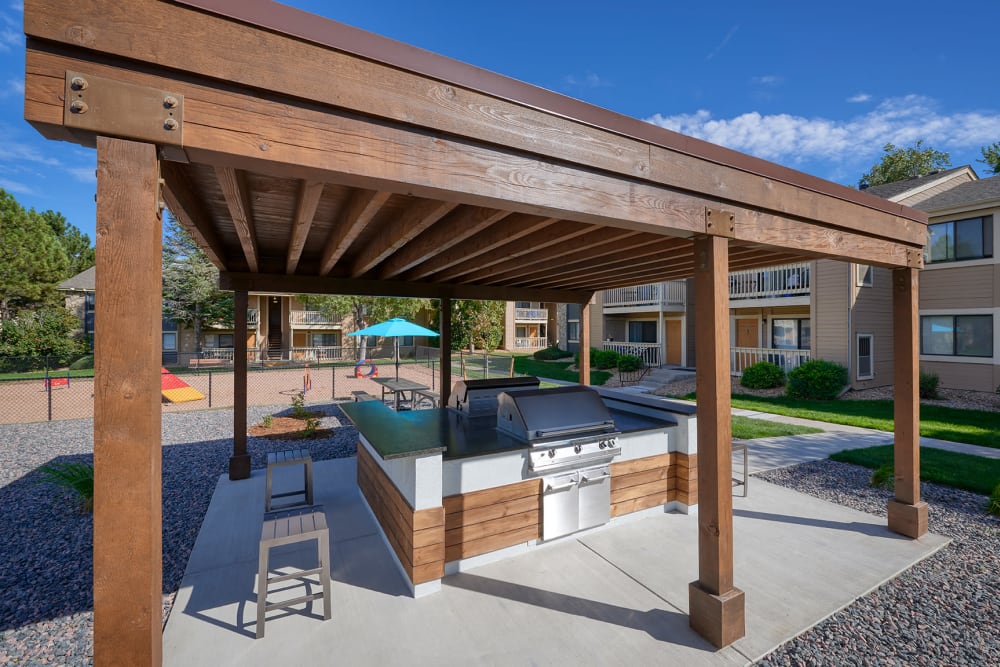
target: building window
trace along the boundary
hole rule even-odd
[[[567,321],[567,337],[568,341],[573,342],[578,342],[580,334],[580,325],[579,321]]]
[[[204,343],[205,347],[216,348],[234,348],[234,339],[233,334],[206,334]]]
[[[657,343],[657,323],[650,321],[630,321],[628,324],[628,342],[643,343]]]
[[[771,324],[772,336],[772,349],[811,349],[811,324],[808,318],[800,319],[774,319]]]
[[[857,264],[856,266],[856,285],[859,287],[872,287],[873,285],[874,267],[869,265]]]
[[[312,333],[310,343],[312,347],[335,347],[340,345],[339,338],[339,334],[335,333]]]
[[[993,257],[993,219],[991,215],[975,218],[929,225],[929,241],[926,253],[926,261],[930,263],[954,261]]]
[[[925,355],[993,357],[993,315],[957,315],[955,316],[921,316],[920,352]]]
[[[857,357],[856,372],[858,380],[866,380],[874,378],[873,352],[874,338],[873,334],[859,334],[857,337]]]
[[[164,332],[162,335],[162,346],[163,352],[174,352],[177,348],[177,334],[173,332]]]

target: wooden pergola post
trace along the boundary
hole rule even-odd
[[[247,388],[248,356],[246,330],[248,303],[248,291],[238,290],[234,294],[234,328],[236,332],[234,336],[234,425],[233,454],[230,460],[229,475],[231,480],[248,479],[251,474],[251,466],[250,457],[247,451]]]
[[[717,647],[724,647],[745,636],[744,593],[733,585],[733,541],[731,419],[730,340],[728,312],[728,239],[721,236],[700,236],[695,239],[695,311],[696,359],[697,425],[698,533],[699,579],[689,585],[689,610],[691,627]]]
[[[893,270],[894,391],[894,497],[888,504],[888,526],[892,531],[914,538],[919,538],[928,531],[928,505],[920,500],[919,399],[919,350],[918,270],[914,268],[898,268]]]
[[[440,407],[446,407],[450,399],[450,394],[452,386],[451,373],[451,344],[452,338],[451,315],[451,297],[441,297],[439,307],[439,330],[440,378]]]
[[[98,136],[96,270],[95,330],[94,443],[94,663],[102,665],[159,665],[162,661],[162,547],[161,364],[162,351],[161,260],[162,231],[159,204],[159,172],[156,147],[150,144]]]
[[[589,354],[591,343],[590,339],[591,333],[590,319],[591,315],[590,300],[581,304],[579,354],[579,364],[580,384],[586,386],[590,384],[590,354]]]

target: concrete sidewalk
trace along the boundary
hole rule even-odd
[[[755,660],[947,544],[948,539],[931,534],[914,541],[889,532],[883,519],[757,480],[747,498],[734,497],[735,584],[746,592],[746,638],[717,651],[688,627],[688,583],[698,578],[697,516],[651,512],[595,530],[566,537],[517,556],[444,578],[442,591],[416,600],[407,597],[403,580],[356,486],[355,458],[315,463],[316,502],[324,504],[331,533],[333,619],[323,623],[318,604],[302,612],[271,613],[265,638],[254,640],[256,559],[263,506],[263,473],[257,470],[250,480],[235,482],[220,478],[164,633],[164,665],[265,665],[341,663],[355,665],[513,665],[584,664],[743,665]],[[300,548],[284,554],[292,562],[305,558]]]

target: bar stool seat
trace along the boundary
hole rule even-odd
[[[313,505],[313,482],[311,453],[307,450],[295,449],[268,453],[267,458],[265,502],[265,512],[273,511],[301,505],[309,506]],[[293,465],[303,465],[303,488],[294,491],[272,494],[272,473],[275,468]],[[302,495],[304,500],[289,502],[279,506],[273,506],[273,499]]]
[[[323,598],[324,608],[324,620],[331,619],[331,581],[329,559],[329,534],[322,505],[294,510],[287,510],[266,518],[263,523],[259,551],[256,638],[264,637],[265,612],[285,608]],[[317,567],[269,577],[270,550],[274,547],[316,539],[317,545]],[[300,579],[313,575],[319,575],[319,582],[323,592],[309,593],[292,599],[267,603],[268,588],[272,584],[293,579]],[[311,582],[303,582],[307,589]]]

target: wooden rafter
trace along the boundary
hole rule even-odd
[[[416,238],[385,262],[379,272],[380,279],[390,279],[416,266],[474,236],[481,233],[494,224],[512,214],[508,211],[479,207],[464,207],[442,221]]]
[[[183,168],[172,162],[160,161],[161,176],[164,180],[163,195],[166,204],[183,228],[187,231],[203,250],[214,265],[220,270],[227,270],[225,250],[212,224],[212,218],[198,194],[194,185]]]
[[[375,216],[389,198],[392,193],[364,190],[356,190],[338,218],[329,236],[321,258],[319,275],[328,275],[335,265],[361,232]]]
[[[350,271],[351,277],[358,277],[368,272],[443,217],[458,205],[454,202],[430,200],[412,203],[402,215],[380,229],[377,239],[367,247],[356,257]]]
[[[248,190],[244,174],[240,171],[227,167],[216,167],[215,172],[226,202],[234,226],[245,256],[247,265],[250,271],[254,272],[258,271],[258,250],[255,230]]]
[[[299,184],[291,232],[289,239],[286,266],[286,273],[291,274],[295,273],[304,245],[315,216],[324,187],[324,183],[302,180]]]
[[[690,278],[694,272],[694,260],[687,260],[672,263],[669,267],[649,271],[648,273],[628,274],[621,272],[619,278],[602,280],[597,284],[601,285],[600,289],[607,289]],[[737,259],[730,261],[729,266],[730,271],[758,268],[765,268],[798,259],[793,256],[782,254],[765,254],[756,257],[744,259]],[[585,289],[598,289],[591,285],[574,283]],[[558,288],[554,285],[545,287]]]

